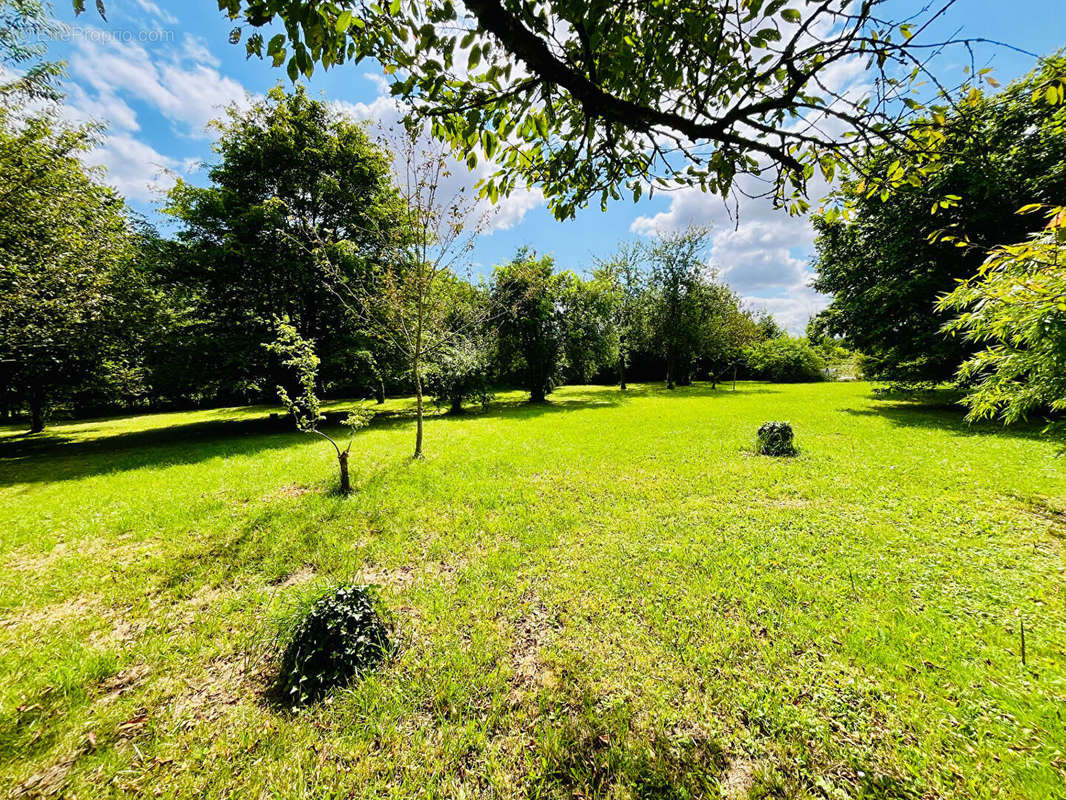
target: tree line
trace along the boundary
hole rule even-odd
[[[167,195],[162,209],[177,225],[169,237],[135,217],[78,157],[95,143],[95,129],[65,127],[53,112],[19,119],[12,110],[0,114],[0,167],[6,202],[21,212],[2,214],[0,294],[0,405],[6,415],[25,409],[35,431],[56,408],[82,414],[114,409],[192,407],[274,400],[277,386],[296,388],[293,373],[270,347],[281,321],[314,346],[318,366],[315,390],[327,396],[370,396],[417,392],[456,412],[471,401],[485,402],[495,386],[522,387],[538,402],[563,383],[664,380],[668,386],[757,374],[777,378],[777,362],[756,346],[787,337],[770,317],[750,311],[707,264],[708,232],[697,228],[626,245],[592,265],[587,275],[557,268],[552,257],[524,249],[484,278],[466,274],[465,261],[477,230],[472,201],[444,195],[444,155],[428,141],[400,132],[391,151],[360,126],[298,88],[290,93],[278,88],[247,110],[232,109],[216,125],[215,159],[204,187],[179,180]],[[824,366],[815,350],[799,340],[784,345],[793,367],[785,377],[816,380]]]

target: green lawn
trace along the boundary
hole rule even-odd
[[[0,789],[28,795],[273,798],[459,797],[1066,797],[1066,464],[1036,430],[967,429],[955,411],[877,401],[866,384],[741,385],[736,390],[566,387],[541,408],[522,405],[510,394],[487,413],[428,421],[426,460],[412,462],[413,425],[400,404],[357,438],[353,453],[353,497],[333,495],[335,462],[326,443],[269,422],[266,407],[132,417],[58,425],[39,438],[0,428]],[[401,645],[395,658],[368,679],[295,714],[274,704],[268,689],[276,667],[275,632],[314,596],[339,580],[376,583]],[[751,454],[755,428],[772,418],[792,421],[802,452],[796,459],[774,460]],[[1019,619],[1026,625],[1027,667],[1021,664]]]

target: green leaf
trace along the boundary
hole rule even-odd
[[[793,23],[799,23],[803,17],[798,10],[789,8],[782,11],[781,13],[781,17],[788,22]]]

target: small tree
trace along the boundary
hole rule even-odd
[[[606,303],[609,324],[617,341],[617,368],[620,390],[625,391],[627,387],[627,372],[632,355],[647,337],[647,277],[641,266],[643,249],[637,244],[622,244],[613,256],[607,259],[598,260],[592,279]]]
[[[366,332],[400,355],[409,368],[416,396],[416,437],[414,458],[422,458],[424,433],[424,380],[427,363],[483,322],[488,312],[487,306],[457,324],[451,312],[457,266],[470,253],[483,220],[475,217],[476,203],[462,187],[450,193],[447,185],[450,172],[445,149],[412,129],[405,129],[395,144],[397,151],[399,212],[393,224],[364,232],[378,243],[380,254],[368,267],[365,281],[346,281],[339,266],[353,256],[352,241],[327,242],[319,239],[316,249],[329,286]]]
[[[276,323],[277,339],[265,345],[266,349],[282,359],[282,364],[295,370],[301,393],[293,398],[283,386],[277,386],[279,399],[293,417],[299,430],[320,436],[328,441],[336,451],[339,467],[341,493],[346,495],[351,492],[348,461],[356,431],[368,425],[373,413],[365,410],[352,411],[341,423],[350,429],[350,437],[344,450],[332,437],[318,429],[318,425],[324,418],[316,391],[316,386],[320,361],[314,350],[312,343],[300,336],[295,326],[279,319]]]
[[[484,409],[494,396],[490,384],[491,350],[477,337],[471,336],[460,340],[450,345],[437,355],[427,369],[425,376],[425,390],[435,401],[438,408],[447,408],[450,414],[460,414],[463,410],[463,402],[469,400],[478,401]]]
[[[587,384],[601,371],[618,363],[619,355],[619,331],[612,323],[612,312],[616,299],[614,287],[594,278],[586,281],[571,271],[558,275],[559,287],[559,303],[564,319],[564,347],[567,383]]]

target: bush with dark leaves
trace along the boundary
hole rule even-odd
[[[307,615],[296,627],[283,655],[279,686],[287,702],[297,706],[319,700],[332,689],[346,685],[354,678],[379,664],[386,657],[390,646],[388,629],[375,608],[373,600],[365,586],[346,586],[335,590],[317,600]]]
[[[778,457],[785,456],[793,456],[797,453],[794,443],[793,431],[790,423],[777,421],[764,423],[759,429],[757,434],[756,449],[759,454]]]

